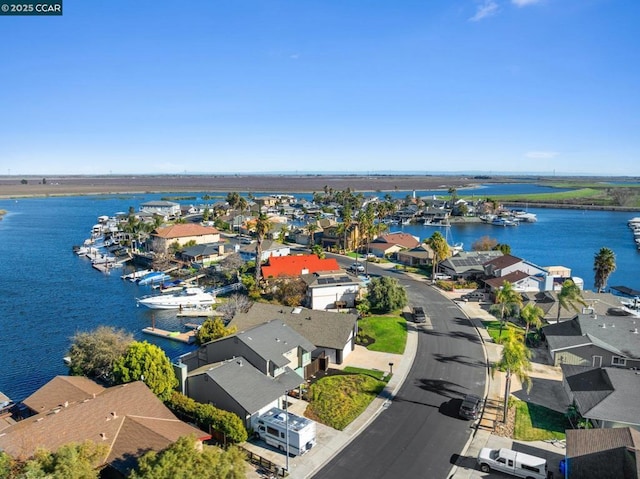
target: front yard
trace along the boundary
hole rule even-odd
[[[309,404],[305,412],[305,416],[339,430],[342,430],[363,412],[374,398],[382,391],[390,377],[386,376],[381,380],[376,377],[382,377],[380,371],[359,369],[350,371],[346,367],[344,373],[324,377],[309,387]]]
[[[384,316],[376,316],[366,317],[358,320],[358,332],[357,343],[365,345],[370,351],[386,352],[396,354],[402,354],[405,348],[407,336],[407,329],[406,320],[400,316],[394,315],[386,315]]]

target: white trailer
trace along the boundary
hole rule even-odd
[[[288,450],[290,455],[302,455],[310,449],[316,444],[316,423],[309,419],[298,416],[278,408],[274,407],[256,419],[254,425],[254,430],[257,435],[268,444],[277,448],[284,452]]]

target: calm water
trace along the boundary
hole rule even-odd
[[[151,312],[145,308],[137,308],[135,298],[152,291],[120,279],[120,270],[105,275],[92,268],[90,262],[73,254],[72,246],[83,242],[99,215],[111,215],[165,195],[138,195],[0,200],[0,208],[10,212],[0,223],[0,283],[2,287],[0,298],[0,360],[4,365],[0,380],[0,390],[16,401],[23,399],[56,375],[68,373],[61,359],[67,352],[71,337],[78,331],[88,331],[104,324],[122,328],[133,333],[136,339],[144,339],[159,345],[173,358],[192,347],[144,335],[139,330],[151,324]],[[601,246],[607,246],[616,253],[618,268],[609,281],[610,286],[620,284],[640,289],[637,273],[640,262],[640,255],[633,244],[632,235],[626,224],[629,218],[640,214],[563,210],[529,210],[538,214],[539,222],[506,229],[485,224],[451,227],[451,242],[464,242],[466,250],[481,236],[488,235],[510,245],[513,253],[542,266],[563,265],[572,268],[574,274],[584,279],[586,289],[593,286],[593,256]],[[178,329],[181,323],[172,312],[155,312],[156,325],[169,329]],[[434,227],[406,226],[402,229],[423,239],[433,233]],[[480,190],[482,196],[503,193],[501,185]],[[422,196],[436,192],[416,192]],[[402,198],[407,193],[393,192]]]

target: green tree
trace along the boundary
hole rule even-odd
[[[597,292],[602,292],[605,290],[608,278],[616,270],[616,264],[615,253],[610,249],[606,247],[602,247],[595,256],[594,261],[594,265],[595,279],[594,284]]]
[[[544,316],[544,311],[539,307],[532,303],[528,303],[520,312],[520,318],[524,321],[526,326],[524,338],[525,338],[525,343],[529,332],[530,327],[537,329],[541,328],[542,323],[542,319]]]
[[[226,200],[230,207],[235,210],[238,207],[240,199],[240,195],[236,192],[229,192],[227,195]]]
[[[245,479],[246,467],[244,454],[237,447],[233,446],[226,450],[206,445],[201,452],[196,446],[195,437],[183,437],[161,452],[149,451],[138,460],[138,468],[129,475],[130,479],[172,479],[176,478],[189,479]]]
[[[178,382],[169,359],[161,348],[146,341],[142,342],[133,341],[129,346],[125,354],[115,362],[113,369],[114,380],[118,384],[141,380],[149,387],[154,394],[164,401],[170,397],[174,388],[178,386]]]
[[[274,282],[274,292],[273,294],[276,300],[280,303],[287,306],[296,306],[301,305],[306,293],[307,285],[300,277],[278,277]]]
[[[341,211],[342,215],[342,222],[341,227],[343,235],[343,247],[345,252],[347,251],[348,247],[347,239],[347,235],[350,234],[350,231],[353,220],[353,214],[351,206],[347,202],[343,207]]]
[[[215,317],[217,318],[208,318],[203,322],[196,335],[196,340],[197,344],[202,344],[222,338],[237,333],[237,327],[235,326],[227,327],[221,318]]]
[[[27,478],[58,479],[98,479],[100,471],[98,468],[105,460],[108,453],[108,447],[104,444],[96,444],[90,441],[80,443],[70,443],[62,446],[54,453],[43,450],[37,451],[33,458],[24,464],[22,472],[19,477]]]
[[[560,291],[557,296],[558,307],[557,316],[557,324],[560,319],[561,311],[563,308],[568,311],[570,307],[577,313],[579,310],[578,304],[585,306],[587,305],[582,296],[582,292],[578,286],[570,279],[566,279],[563,283]]]
[[[500,323],[499,338],[501,338],[502,331],[508,318],[508,313],[512,312],[516,307],[519,311],[523,304],[522,296],[515,290],[510,282],[504,281],[502,286],[496,295],[496,304],[499,305],[500,315]]]
[[[257,239],[256,250],[255,282],[257,287],[259,283],[261,278],[262,245],[263,241],[266,235],[269,231],[271,227],[271,223],[268,218],[264,213],[260,213],[256,220],[255,230]]]
[[[512,374],[516,376],[526,388],[528,393],[531,388],[531,379],[528,373],[531,369],[531,352],[522,341],[520,341],[514,329],[509,329],[502,343],[503,347],[500,360],[492,367],[492,374],[497,369],[506,372],[505,393],[503,408],[503,422],[506,422],[507,416],[508,400],[510,395]]]
[[[500,251],[505,255],[509,254],[511,253],[511,249],[510,245],[506,244],[499,243],[494,247],[491,249],[495,250]]]
[[[320,245],[313,245],[313,247],[311,249],[312,254],[315,254],[318,258],[323,259],[325,259],[326,255],[325,252]]]
[[[318,223],[312,222],[307,225],[307,230],[309,235],[309,239],[308,244],[311,249],[315,244],[315,233],[318,229],[319,228],[317,224]]]
[[[89,332],[79,332],[74,335],[68,355],[70,359],[70,375],[83,375],[91,378],[104,379],[110,378],[114,364],[127,350],[133,339],[132,335],[123,330],[107,326],[99,326],[96,330]]]
[[[18,466],[17,462],[9,455],[2,451],[0,451],[0,478],[10,478],[15,477]]]
[[[439,232],[439,231],[435,231],[431,237],[426,239],[425,242],[431,249],[434,255],[433,259],[432,274],[432,282],[435,282],[438,264],[445,259],[450,256],[451,252],[450,248],[444,236]]]
[[[407,305],[408,300],[405,288],[399,283],[397,279],[384,276],[373,278],[370,282],[367,288],[368,291],[367,298],[371,310],[381,313],[388,313],[402,308]]]

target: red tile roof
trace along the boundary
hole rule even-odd
[[[219,230],[212,227],[207,227],[197,224],[176,224],[169,226],[156,229],[153,235],[160,237],[169,239],[196,236],[212,235],[219,234]]]
[[[303,272],[311,274],[317,272],[336,271],[341,269],[336,259],[321,259],[314,255],[299,255],[295,256],[271,257],[269,260],[269,264],[262,267],[262,273],[264,278],[283,276],[300,276]]]

